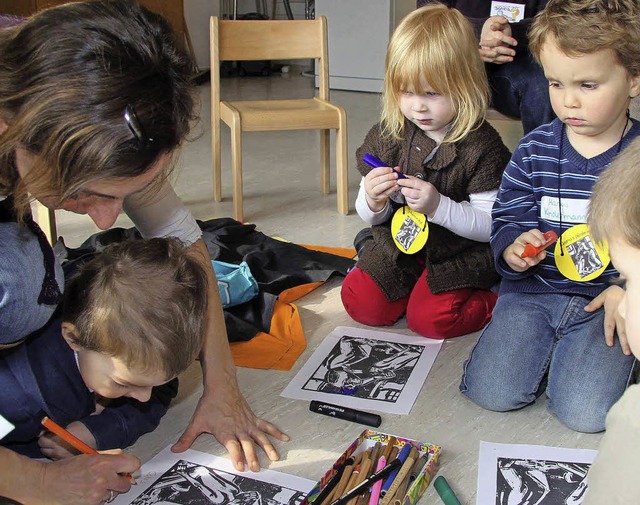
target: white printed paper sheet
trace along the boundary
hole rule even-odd
[[[348,327],[338,327],[324,339],[294,378],[281,394],[285,397],[303,400],[316,400],[356,409],[377,411],[398,414],[409,414],[442,345],[442,340],[435,340],[413,335],[406,335]]]
[[[478,485],[476,505],[502,505],[519,504],[542,505],[578,505],[582,503],[588,486],[587,473],[598,451],[585,449],[571,449],[533,445],[480,442]]]
[[[137,482],[128,493],[118,496],[111,504],[116,505],[203,505],[219,504],[240,505],[259,503],[273,505],[298,505],[316,483],[308,479],[270,470],[263,469],[258,472],[239,472],[234,469],[230,460],[193,450],[188,450],[182,453],[173,453],[168,447],[142,466],[140,476],[136,476]]]

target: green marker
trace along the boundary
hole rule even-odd
[[[443,503],[446,505],[461,505],[461,504],[446,480],[443,476],[438,476],[434,482],[434,486]]]

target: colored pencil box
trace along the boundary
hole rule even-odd
[[[408,488],[402,505],[415,505],[426,490],[431,481],[435,478],[440,466],[441,447],[436,445],[396,436],[398,446],[409,444],[417,449],[420,455],[428,454],[428,458],[426,464],[419,474]],[[301,505],[308,505],[339,470],[348,458],[353,457],[380,442],[384,445],[394,436],[371,430],[364,430],[355,441],[351,444],[302,501]]]

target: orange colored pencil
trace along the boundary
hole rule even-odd
[[[98,454],[98,451],[89,446],[81,440],[76,437],[68,431],[47,417],[44,417],[41,422],[43,426],[66,442],[79,451],[85,454]]]
[[[85,454],[99,454],[97,450],[94,449],[72,434],[67,430],[56,423],[46,416],[40,421],[43,426],[66,442],[79,451]],[[132,484],[137,483],[130,473],[122,474],[122,475],[128,478]]]

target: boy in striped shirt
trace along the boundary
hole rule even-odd
[[[484,330],[464,367],[461,391],[481,407],[496,411],[516,410],[532,403],[544,392],[547,396],[549,409],[567,426],[583,433],[604,431],[606,413],[626,389],[634,362],[617,308],[624,291],[610,281],[617,275],[606,254],[588,234],[587,213],[593,184],[615,156],[640,134],[640,124],[628,116],[629,99],[640,94],[640,7],[636,0],[586,0],[582,1],[552,0],[535,19],[530,35],[530,49],[542,66],[550,86],[550,100],[558,119],[525,135],[505,171],[493,212],[491,244],[502,283],[491,323]],[[521,257],[526,245],[542,246],[547,231],[553,231],[560,237],[555,244],[531,257]]]

